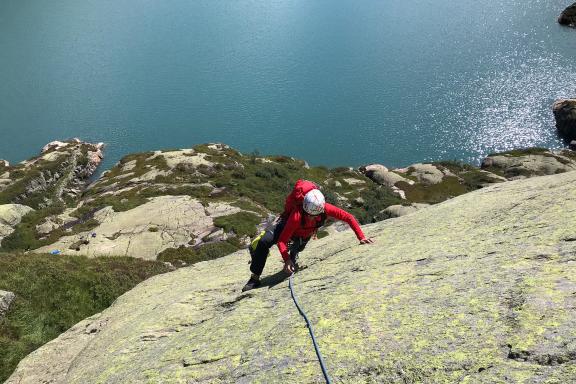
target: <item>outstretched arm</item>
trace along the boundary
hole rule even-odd
[[[360,241],[360,244],[370,244],[374,242],[372,238],[366,238],[355,217],[351,214],[331,204],[327,203],[325,205],[325,211],[326,215],[345,222],[350,226]]]

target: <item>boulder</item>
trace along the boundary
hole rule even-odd
[[[575,383],[576,340],[576,283],[574,273],[576,262],[576,199],[570,198],[576,189],[576,171],[563,174],[502,183],[466,194],[403,217],[364,226],[366,235],[376,239],[373,245],[359,245],[350,230],[310,242],[298,259],[302,268],[293,278],[295,293],[312,324],[330,376],[335,383]],[[273,250],[263,275],[263,288],[243,293],[239,291],[249,275],[246,250],[154,277],[118,298],[110,308],[81,322],[25,358],[5,384],[50,383],[314,383],[324,382],[305,322],[292,302],[288,282],[280,272],[283,265],[277,251]]]
[[[383,210],[383,213],[387,214],[388,216],[393,218],[398,217],[405,216],[416,212],[419,210],[429,206],[428,204],[415,203],[407,206],[401,205],[394,205],[390,206]]]
[[[411,176],[416,177],[418,181],[424,185],[432,185],[441,183],[445,175],[442,171],[435,166],[431,164],[427,164],[417,163],[419,164],[414,164],[408,167],[409,172],[407,173]]]
[[[30,212],[35,210],[25,205],[15,204],[5,204],[0,206],[0,246],[3,238],[7,236],[13,232],[15,226],[19,224],[24,216]]]
[[[503,175],[509,180],[513,180],[523,178],[527,178],[535,176],[551,175],[576,170],[576,162],[573,158],[568,157],[548,151],[543,151],[539,153],[525,154],[509,154],[505,153],[487,156],[482,162],[482,168]]]
[[[556,127],[561,137],[567,142],[576,139],[576,99],[558,99],[553,105],[553,111],[556,121]]]
[[[378,164],[372,164],[365,166],[359,168],[359,171],[372,180],[378,184],[387,186],[388,187],[392,187],[398,182],[402,181],[411,184],[414,182],[401,176],[394,172],[389,171],[385,166]]]
[[[8,311],[11,304],[15,298],[15,294],[11,292],[2,290],[0,290],[0,319],[2,319]]]
[[[558,19],[559,24],[571,27],[576,27],[576,2],[565,9],[561,14]]]

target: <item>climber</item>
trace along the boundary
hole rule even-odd
[[[325,222],[326,218],[330,217],[347,222],[355,233],[361,244],[371,244],[374,240],[365,237],[357,221],[353,215],[331,204],[325,202],[324,196],[313,182],[303,180],[298,180],[292,192],[286,199],[284,211],[272,226],[258,236],[252,243],[249,248],[252,260],[250,268],[251,277],[241,291],[246,291],[260,286],[260,276],[264,268],[270,248],[276,243],[284,261],[284,271],[290,275],[296,270],[296,258],[299,252],[303,250],[309,240]]]

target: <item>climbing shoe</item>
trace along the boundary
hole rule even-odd
[[[256,288],[258,288],[261,284],[260,280],[252,277],[249,280],[242,289],[242,293],[243,292]]]

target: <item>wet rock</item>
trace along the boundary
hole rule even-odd
[[[0,290],[0,319],[5,316],[9,309],[11,304],[15,298],[16,297],[14,293],[8,291]]]
[[[569,145],[569,148],[574,151],[575,149],[576,151],[576,140],[572,140]]]
[[[553,106],[553,111],[556,121],[556,127],[561,137],[567,142],[576,139],[576,99],[558,99]]]
[[[575,3],[566,8],[561,14],[558,19],[559,24],[571,27],[576,27],[576,3]]]

